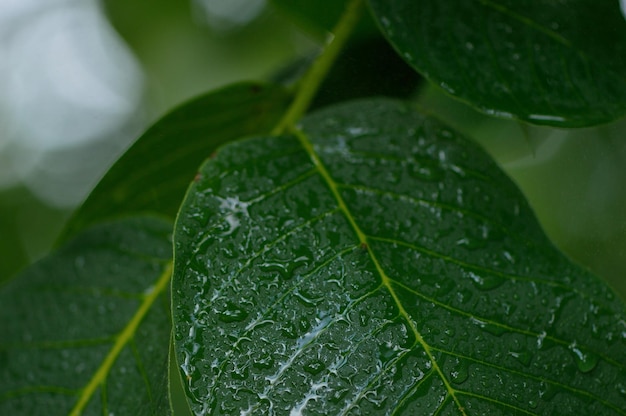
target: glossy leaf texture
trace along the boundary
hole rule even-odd
[[[370,0],[371,9],[383,32],[403,58],[424,76],[451,94],[491,115],[520,119],[531,123],[565,127],[577,127],[609,122],[626,114],[626,23],[618,1],[566,0],[524,0],[453,2],[433,0]]]
[[[0,289],[0,415],[164,415],[170,413],[167,381],[168,347],[171,330],[171,320],[168,291],[171,274],[171,223],[152,218],[135,218],[97,226],[84,232],[65,246],[32,266]]]
[[[162,214],[174,218],[188,186],[193,179],[198,167],[217,147],[231,140],[250,135],[268,133],[282,116],[291,96],[280,87],[252,82],[245,82],[225,87],[195,99],[170,112],[146,131],[106,174],[65,227],[65,236],[72,235],[86,226],[106,219],[146,212]]]
[[[197,414],[392,414],[396,415],[623,414],[626,407],[626,307],[605,284],[566,259],[546,238],[520,192],[482,150],[440,122],[417,113],[408,103],[380,99],[337,105],[304,118],[301,131],[291,136],[258,138],[229,144],[202,167],[200,180],[191,187],[175,224],[175,260],[172,295],[176,351],[193,411]]]

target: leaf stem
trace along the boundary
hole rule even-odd
[[[360,18],[363,4],[363,0],[350,0],[342,16],[332,31],[333,35],[328,42],[322,53],[318,56],[300,82],[297,94],[284,116],[272,131],[272,135],[278,135],[290,130],[294,127],[296,123],[306,112],[319,88]]]
[[[118,336],[113,346],[89,382],[80,394],[76,403],[68,415],[73,416],[79,416],[83,411],[93,397],[97,389],[104,384],[108,377],[111,369],[124,348],[134,337],[140,324],[156,300],[168,287],[172,273],[173,262],[169,261],[152,290],[146,296],[142,301],[136,313]]]

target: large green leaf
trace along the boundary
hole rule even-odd
[[[159,219],[131,219],[98,226],[85,232],[60,250],[32,266],[0,289],[0,415],[160,415],[169,414],[167,382],[168,342],[171,330],[168,285],[171,274],[171,224]]]
[[[411,415],[586,414],[626,414],[626,314],[624,305],[607,286],[565,258],[547,240],[519,191],[482,150],[439,122],[419,114],[406,104],[383,99],[334,106],[304,119],[301,131],[292,136],[256,138],[228,145],[202,167],[200,179],[190,189],[176,223],[173,289],[175,346],[191,406],[197,414],[401,414]]]
[[[620,10],[619,1],[573,0],[508,0],[495,2],[491,0],[456,2],[433,0],[370,0],[371,9],[384,33],[398,51],[415,69],[453,95],[490,114],[521,119],[532,123],[559,126],[585,126],[611,121],[626,114],[626,22]]]
[[[188,186],[193,179],[199,165],[219,146],[231,140],[249,135],[266,133],[272,129],[282,115],[289,101],[289,95],[280,87],[250,82],[246,82],[226,87],[195,99],[172,111],[147,130],[107,173],[66,226],[66,235],[71,235],[88,225],[105,219],[143,212],[161,213],[174,218]]]

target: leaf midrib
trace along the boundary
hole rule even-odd
[[[117,337],[113,346],[95,373],[81,393],[76,403],[68,415],[72,416],[79,416],[94,394],[96,390],[106,379],[112,367],[125,346],[132,340],[139,326],[157,299],[167,287],[172,275],[172,260],[165,267],[163,272],[159,277],[151,292],[146,296],[136,312],[122,331]]]
[[[368,242],[366,234],[362,231],[338,190],[338,186],[324,165],[306,134],[301,129],[294,129],[293,132],[308,155],[324,181],[328,186],[339,207],[340,211],[345,215],[356,234],[362,247],[366,249],[368,254],[374,265],[381,279],[382,283],[391,295],[399,310],[400,314],[407,322],[418,343],[421,345],[448,392],[456,404],[461,414],[465,415],[464,409],[456,395],[456,391],[452,387],[449,380],[445,376],[434,357],[430,346],[424,339],[416,327],[411,317],[405,309],[392,285],[392,281],[387,275]]]

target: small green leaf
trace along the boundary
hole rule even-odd
[[[307,117],[293,136],[257,138],[229,144],[202,167],[202,178],[190,188],[175,227],[175,263],[173,291],[175,347],[192,409],[197,414],[447,414],[451,415],[544,414],[623,414],[626,407],[626,308],[608,287],[561,255],[546,238],[520,192],[483,151],[441,123],[415,112],[408,104],[385,100],[371,100],[336,106]]]
[[[533,123],[567,127],[587,126],[611,121],[626,114],[626,21],[620,10],[618,1],[563,0],[501,1],[482,0],[467,2],[450,2],[435,0],[370,0],[371,9],[383,32],[404,59],[423,75],[451,94],[489,114],[520,119]]]
[[[35,264],[0,289],[0,415],[77,415],[81,414],[118,415],[162,415],[170,413],[167,391],[168,340],[171,331],[168,289],[171,273],[171,224],[160,220],[146,218],[126,220],[98,226],[83,233],[58,251]]]
[[[71,235],[88,225],[107,219],[145,212],[158,213],[174,218],[188,186],[193,179],[199,165],[219,146],[229,141],[248,135],[265,133],[271,130],[282,115],[289,101],[289,95],[280,87],[249,82],[229,86],[195,99],[172,111],[151,127],[116,163],[107,173],[66,226],[66,236]]]

